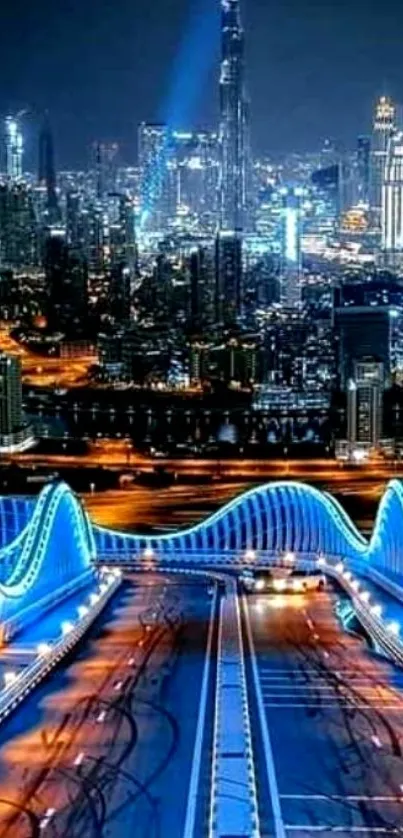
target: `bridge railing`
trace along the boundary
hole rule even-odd
[[[20,673],[6,673],[6,685],[0,692],[0,724],[14,711],[45,677],[50,673],[81,639],[109,601],[121,583],[121,576],[115,570],[101,578],[99,589],[91,593],[89,597],[89,605],[81,605],[81,615],[74,624],[66,624],[60,638],[53,644],[39,643],[37,656],[33,663],[27,667]]]

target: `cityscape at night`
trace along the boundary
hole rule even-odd
[[[403,835],[403,60],[401,46],[403,10],[390,0],[380,6],[292,0],[282,5],[254,0],[166,0],[64,5],[14,0],[1,25],[0,138],[0,838],[299,838]]]

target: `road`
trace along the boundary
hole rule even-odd
[[[279,803],[281,820],[278,834],[290,838],[310,838],[317,834],[327,838],[336,834],[368,836],[403,834],[402,806],[403,802],[403,673],[367,651],[363,641],[343,633],[334,615],[335,592],[328,591],[318,594],[285,598],[280,596],[248,598],[247,606],[254,646],[257,654],[257,670],[271,750],[271,758],[263,763],[262,738],[257,738],[260,755],[260,777],[266,777],[267,766],[275,769],[274,803]],[[261,785],[261,816],[268,835],[274,834],[273,820],[268,781]]]
[[[72,358],[43,357],[35,355],[30,349],[14,340],[10,333],[12,326],[2,323],[0,327],[0,351],[20,357],[23,383],[28,386],[56,388],[67,388],[88,386],[90,367],[98,361],[95,354],[85,354]]]
[[[129,834],[134,838],[175,837],[182,835],[194,741],[209,614],[211,605],[206,589],[175,577],[148,576],[129,580],[73,659],[51,677],[0,730],[0,838],[26,838],[40,834],[46,838],[116,838]]]

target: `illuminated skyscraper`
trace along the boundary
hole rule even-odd
[[[390,139],[386,161],[382,192],[382,213],[381,217],[382,245],[386,264],[391,267],[397,267],[403,260],[403,132],[399,132]]]
[[[154,231],[160,231],[164,229],[172,209],[171,204],[169,169],[169,162],[172,146],[172,133],[166,125],[142,123],[139,128],[138,139],[138,150],[141,185],[141,209],[140,224],[142,228]]]
[[[220,85],[220,132],[221,154],[220,192],[221,214],[221,230],[237,232],[242,231],[244,224],[245,192],[245,127],[246,107],[244,89],[244,34],[241,24],[239,0],[221,0],[222,20],[222,45]]]
[[[5,121],[6,139],[6,167],[7,177],[13,181],[20,179],[22,175],[23,138],[18,121],[15,117],[8,116]]]
[[[282,262],[281,271],[280,302],[287,307],[295,307],[300,305],[301,299],[302,256],[301,251],[302,216],[301,209],[301,189],[285,189],[283,196],[282,225]]]
[[[359,136],[357,143],[357,184],[356,197],[358,201],[367,204],[369,203],[370,183],[371,139],[366,136]]]
[[[354,363],[354,377],[348,382],[347,401],[347,420],[348,428],[347,435],[349,444],[352,450],[358,447],[377,447],[380,441],[382,433],[382,403],[384,384],[384,372],[382,363],[378,363],[370,360],[364,361]]]
[[[374,211],[375,223],[380,223],[382,200],[382,187],[384,176],[384,172],[387,159],[389,141],[393,135],[396,129],[396,110],[394,105],[390,98],[383,96],[379,99],[376,107],[372,141],[371,187],[371,206]]]

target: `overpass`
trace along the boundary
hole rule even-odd
[[[354,612],[377,648],[403,667],[403,644],[399,633],[403,620],[403,487],[399,481],[391,481],[381,501],[371,537],[366,540],[332,497],[304,484],[279,482],[259,487],[232,501],[200,524],[173,534],[147,537],[113,531],[93,525],[81,503],[65,483],[49,484],[36,499],[0,498],[0,613],[10,635],[48,609],[53,608],[96,574],[97,565],[116,565],[154,572],[158,570],[206,576],[226,585],[225,596],[221,596],[215,583],[210,618],[184,835],[189,838],[199,834],[198,807],[200,789],[205,787],[204,764],[210,764],[208,782],[209,838],[240,835],[267,835],[262,817],[262,788],[272,804],[276,838],[285,838],[264,703],[267,699],[267,676],[263,658],[256,654],[249,609],[244,598],[238,596],[235,574],[236,570],[272,564],[291,550],[298,565],[317,566],[344,587]],[[93,615],[81,607],[84,623],[68,627],[68,634],[38,658],[26,675],[10,686],[0,702],[0,723],[50,670],[83,634]],[[101,570],[101,585],[93,600],[98,613],[103,604],[99,596],[117,585],[119,570]],[[114,693],[128,682],[126,657],[124,675],[111,679]],[[329,664],[329,684],[342,677],[339,662]],[[313,667],[319,635],[312,634],[309,663]],[[300,618],[309,632],[316,628],[300,608]],[[152,634],[152,626],[147,624],[141,644]],[[243,793],[234,799],[232,788],[242,785]],[[254,733],[255,726],[262,735],[263,748]],[[271,664],[268,677],[279,677]],[[279,707],[277,693],[269,705]],[[302,688],[292,680],[294,694]],[[381,747],[381,740],[374,733],[373,740]],[[356,713],[356,697],[350,711]],[[85,752],[78,754],[79,767]],[[337,682],[337,691],[347,685]],[[320,660],[321,678],[325,667]]]
[[[372,579],[373,583],[403,597],[403,484],[396,479],[389,483],[379,507],[372,535],[368,540],[360,533],[341,506],[333,497],[308,485],[295,482],[275,482],[257,487],[239,496],[202,522],[173,534],[146,536],[113,531],[93,524],[78,498],[65,483],[48,484],[36,499],[0,497],[0,620],[15,627],[26,623],[67,596],[70,592],[87,583],[97,563],[119,564],[148,570],[181,568],[220,571],[271,564],[286,552],[293,551],[297,560],[312,561],[322,555],[331,560],[333,568],[340,560],[354,572]]]

